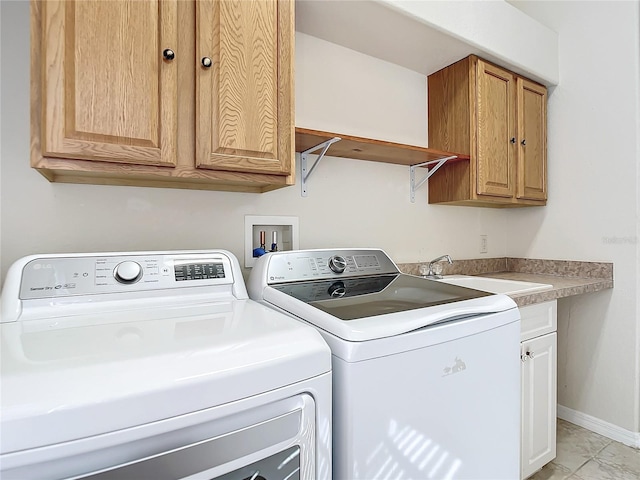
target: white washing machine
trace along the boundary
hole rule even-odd
[[[331,387],[330,350],[316,330],[248,299],[237,258],[224,250],[201,251],[39,255],[18,260],[9,270],[2,293],[1,348],[0,477],[4,480],[42,478],[151,479],[306,480],[331,478]]]
[[[336,480],[415,479],[518,480],[520,471],[520,315],[515,303],[506,297],[403,274],[383,251],[371,249],[338,249],[271,253],[259,258],[247,282],[251,297],[316,327],[330,346],[333,354],[333,476]]]

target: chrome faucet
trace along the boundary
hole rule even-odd
[[[442,269],[439,265],[436,272],[436,264],[441,261],[446,260],[449,264],[453,264],[452,258],[448,255],[443,255],[432,260],[428,264],[428,270],[426,275],[422,275],[426,278],[437,279],[443,278],[441,274]]]

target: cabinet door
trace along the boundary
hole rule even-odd
[[[177,78],[175,62],[163,60],[163,49],[175,49],[177,34],[177,1],[144,0],[94,1],[65,1],[49,0],[42,3],[43,54],[41,63],[43,83],[42,148],[43,156],[151,165],[175,165],[176,152],[176,118]]]
[[[487,195],[505,197],[515,197],[515,145],[511,140],[515,138],[515,114],[516,84],[514,75],[507,71],[482,61],[478,59],[477,78],[477,191],[478,195]]]
[[[556,413],[557,391],[556,379],[557,359],[557,333],[552,333],[521,343],[522,372],[522,413],[521,478],[526,478],[556,457]]]
[[[519,77],[517,83],[518,100],[517,104],[518,134],[518,186],[517,197],[526,199],[539,200],[546,200],[547,196],[546,183],[546,117],[547,92],[545,87]]]
[[[196,48],[198,65],[196,75],[196,162],[198,167],[233,171],[291,175],[294,151],[293,142],[293,0],[202,0],[197,3],[197,29]],[[212,59],[208,68],[201,63],[204,58]]]

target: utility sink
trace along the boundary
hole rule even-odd
[[[553,285],[504,279],[476,276],[452,275],[445,276],[439,281],[473,289],[485,291],[493,293],[512,294],[519,294],[539,292],[551,289]]]

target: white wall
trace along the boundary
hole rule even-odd
[[[235,253],[243,264],[244,214],[300,216],[300,248],[343,246],[375,246],[383,248],[398,262],[428,260],[446,252],[456,258],[474,258],[479,256],[479,234],[489,234],[489,256],[503,256],[505,252],[505,212],[498,210],[427,205],[426,186],[420,191],[415,204],[409,202],[409,167],[333,158],[325,159],[310,178],[308,198],[301,198],[299,185],[264,194],[251,194],[126,187],[52,184],[29,166],[29,15],[28,2],[2,2],[2,159],[1,254],[3,278],[10,263],[24,255],[40,252],[106,251],[150,249],[172,249],[225,248]],[[297,119],[300,126],[338,131],[388,140],[426,145],[426,78],[416,73],[304,35],[298,35],[296,58]]]
[[[615,286],[613,290],[561,300],[559,304],[559,404],[635,432],[640,431],[639,407],[640,283],[638,278],[640,269],[640,179],[639,174],[640,144],[640,18],[638,2],[540,2],[512,2],[530,15],[559,33],[560,81],[549,97],[548,118],[549,201],[546,208],[507,212],[508,233],[507,252],[512,256],[603,261],[614,262]]]

